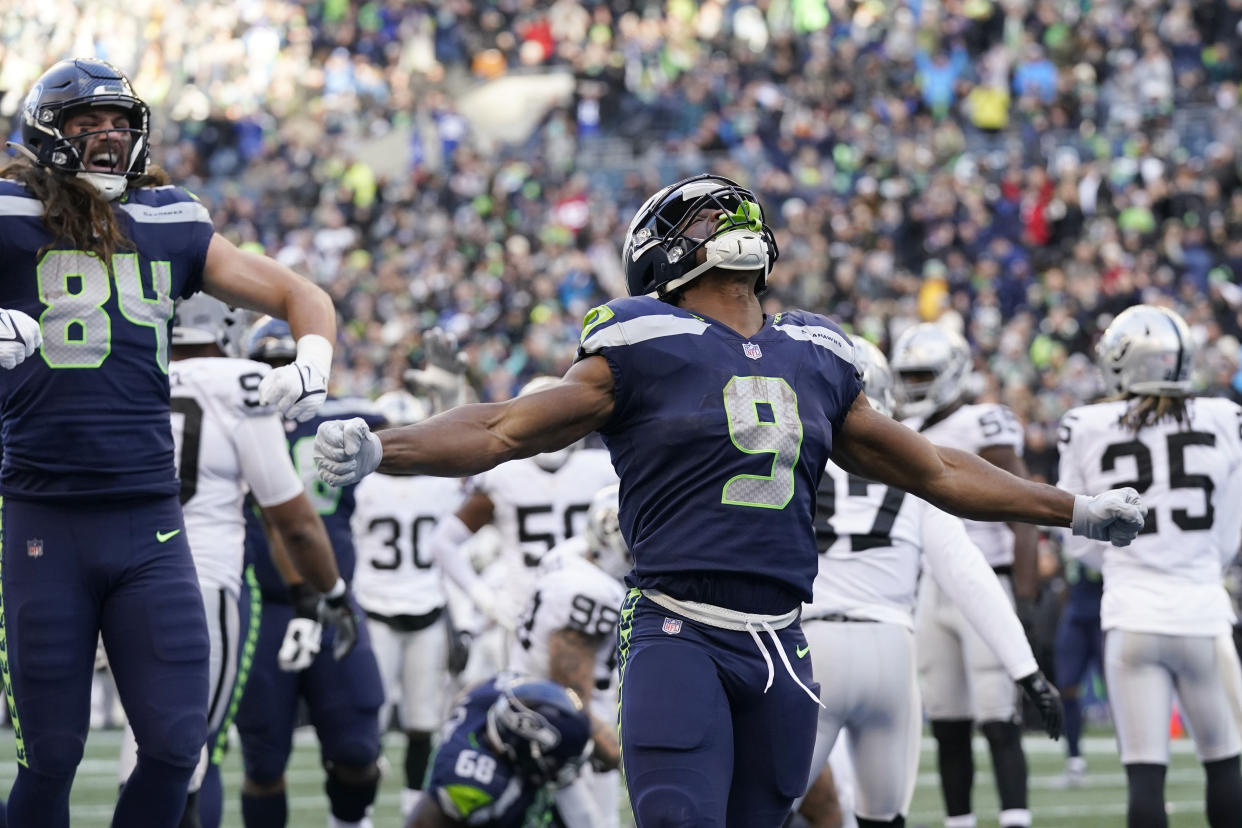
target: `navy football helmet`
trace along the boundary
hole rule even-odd
[[[98,59],[73,59],[57,62],[39,78],[26,96],[22,112],[21,145],[14,145],[35,164],[84,179],[93,185],[107,198],[112,199],[124,192],[128,181],[146,172],[149,156],[149,108],[134,92],[128,78],[113,65]],[[119,171],[112,173],[91,172],[86,169],[87,162],[82,153],[86,139],[104,132],[128,132],[131,138],[129,156]],[[65,136],[63,129],[67,118],[87,107],[106,107],[122,109],[126,114],[131,128],[126,130],[103,129],[71,137]]]
[[[767,276],[779,255],[773,232],[765,224],[762,208],[753,192],[726,178],[710,174],[702,174],[671,184],[650,197],[638,211],[628,229],[622,255],[630,295],[652,295],[660,297],[686,284],[710,268],[717,267],[732,270],[762,270],[755,292],[764,290]],[[707,229],[703,227],[705,209],[713,212]],[[701,247],[705,250],[705,260],[699,264],[697,253]]]
[[[268,316],[264,316],[257,320],[247,335],[244,353],[247,358],[257,361],[280,365],[292,362],[296,356],[297,347],[288,322]]]
[[[510,682],[497,681],[502,691],[487,713],[487,732],[494,745],[516,764],[520,771],[535,784],[565,787],[577,777],[592,748],[590,718],[576,692],[549,680],[538,680],[515,676]]]

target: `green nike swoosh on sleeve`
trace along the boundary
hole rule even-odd
[[[164,543],[181,532],[181,529],[176,529],[166,532],[156,531],[156,538],[158,543]]]
[[[799,659],[804,658],[808,654],[809,650],[809,645],[804,647],[796,647],[796,654]]]

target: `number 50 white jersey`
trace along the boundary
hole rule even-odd
[[[248,487],[261,507],[283,504],[304,490],[286,450],[285,432],[279,417],[258,403],[258,384],[271,368],[264,364],[242,359],[214,357],[177,360],[170,362],[171,420],[186,531],[200,582],[239,595],[244,553],[245,528],[242,503]]]
[[[1112,401],[1075,408],[1063,416],[1059,432],[1060,468],[1058,487],[1080,495],[1129,485],[1140,492],[1149,510],[1146,527],[1127,548],[1095,544],[1102,554],[1105,591],[1101,606],[1102,628],[1171,635],[1212,636],[1229,633],[1233,615],[1221,572],[1237,552],[1242,531],[1242,437],[1239,433],[1242,408],[1223,398],[1198,398],[1186,401],[1187,421],[1182,425],[1171,419],[1143,429],[1137,434],[1119,424],[1129,402]]]
[[[446,604],[441,571],[427,543],[435,526],[443,515],[452,513],[460,504],[463,494],[462,484],[458,479],[421,476],[395,476],[376,473],[363,478],[355,490],[355,509],[350,522],[358,560],[352,585],[356,599],[364,610],[384,616],[424,615]]]

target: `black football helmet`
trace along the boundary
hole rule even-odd
[[[124,192],[128,180],[146,173],[149,156],[149,108],[134,92],[128,78],[112,64],[96,59],[71,59],[57,62],[37,80],[27,95],[23,106],[20,150],[37,165],[80,177],[92,183],[105,197],[114,198]],[[130,125],[128,130],[105,130],[109,132],[127,131],[131,138],[130,154],[123,170],[114,174],[87,171],[82,152],[83,140],[105,129],[70,138],[64,135],[63,128],[68,116],[86,107],[106,107],[119,108],[127,113]]]
[[[734,270],[762,269],[762,274],[756,284],[756,293],[764,289],[767,275],[778,257],[778,249],[772,232],[765,223],[762,208],[753,192],[724,177],[710,174],[702,174],[671,184],[650,197],[638,211],[628,229],[622,254],[629,294],[663,296],[690,281],[712,267]],[[718,211],[716,228],[698,238],[687,235],[687,231],[701,224],[703,210]],[[706,260],[698,264],[696,252],[705,247]]]
[[[286,364],[295,360],[297,348],[292,332],[287,322],[270,316],[265,316],[258,319],[250,329],[246,337],[243,352],[245,357],[255,361],[278,365]]]
[[[487,732],[494,745],[513,761],[524,775],[535,784],[565,787],[576,778],[592,748],[590,718],[576,693],[552,681],[531,679],[515,675],[511,681],[501,683],[501,694],[489,709],[487,716]]]

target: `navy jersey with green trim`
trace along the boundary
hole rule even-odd
[[[0,308],[20,310],[40,322],[43,348],[12,370],[0,370],[0,420],[6,452],[0,477],[0,493],[7,497],[77,500],[177,495],[167,367],[174,298],[189,296],[201,288],[205,257],[214,230],[207,209],[187,192],[175,187],[133,189],[112,205],[121,230],[135,248],[118,250],[109,263],[54,238],[42,222],[43,204],[17,181],[0,179]]]
[[[319,425],[325,421],[361,417],[374,429],[384,422],[369,401],[359,398],[329,398],[317,414],[305,422],[285,421],[287,440],[295,468],[304,485],[307,496],[323,521],[334,551],[340,575],[348,582],[352,580],[356,557],[350,524],[355,507],[355,484],[339,488],[330,486],[319,479],[313,457],[313,443]],[[252,502],[248,502],[246,534],[246,558],[253,564],[256,577],[266,599],[287,601],[287,587],[270,559],[266,537]]]
[[[636,297],[611,301],[586,315],[578,359],[600,354],[608,362],[616,384],[614,413],[600,431],[620,478],[620,523],[636,563],[628,581],[639,588],[662,588],[669,576],[702,573],[765,577],[782,585],[800,601],[810,601],[818,562],[813,526],[815,494],[836,434],[861,387],[850,340],[828,318],[797,310],[766,317],[762,330],[747,339],[722,324],[652,298]]]
[[[448,817],[465,825],[493,828],[528,828],[563,825],[552,808],[553,792],[524,778],[508,758],[491,747],[486,736],[487,711],[501,694],[498,683],[512,679],[504,674],[474,687],[460,699],[449,719],[442,728],[440,742],[427,773],[424,788]]]

